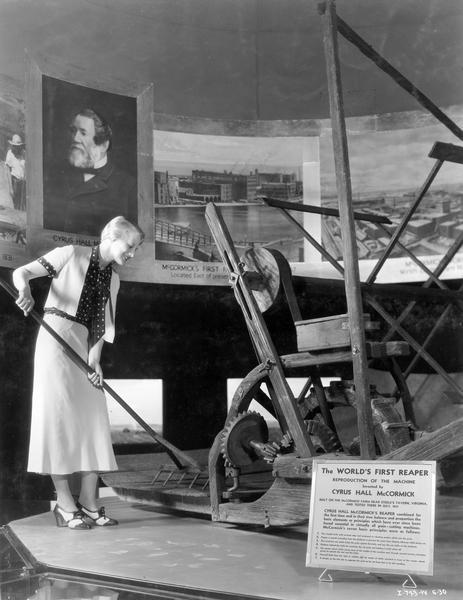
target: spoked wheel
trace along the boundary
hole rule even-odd
[[[270,413],[273,417],[277,418],[276,412],[274,407],[277,403],[274,390],[268,374],[268,371],[264,365],[259,365],[248,374],[242,381],[234,394],[227,418],[227,424],[230,419],[235,418],[238,414],[248,410],[251,402],[255,400],[260,406]]]
[[[276,409],[279,405],[272,383],[265,365],[259,365],[245,377],[237,389],[234,395],[224,428],[226,432],[242,414],[249,411],[251,406],[252,411],[263,409],[276,419],[277,424],[270,428],[269,441],[277,444],[282,448],[289,449],[292,442],[291,435],[287,427],[283,416],[278,414]],[[297,400],[303,417],[307,413],[306,394],[312,385],[316,391],[316,400],[312,404],[312,410],[306,421],[307,429],[318,452],[332,452],[342,450],[326,398],[323,393],[320,378],[314,376],[308,379],[307,384],[303,389],[300,396]],[[254,401],[259,406],[251,405]]]
[[[348,454],[358,454],[360,450],[355,431],[356,427],[356,407],[355,391],[351,382],[336,382],[328,388],[324,388],[318,372],[314,370],[309,377],[298,398],[296,398],[302,417],[306,423],[312,441],[318,453],[324,453],[344,451]],[[268,369],[263,365],[259,365],[245,377],[235,392],[225,425],[226,429],[232,422],[250,409],[259,411],[262,407],[275,418],[278,424],[270,428],[269,441],[278,443],[283,448],[289,448],[292,441],[283,417],[276,412],[279,403],[270,379]],[[378,455],[382,455],[411,441],[410,431],[413,421],[409,418],[410,404],[408,390],[403,379],[395,398],[388,398],[376,393],[372,393],[372,407]],[[398,400],[402,400],[405,410],[406,422],[401,416],[397,406]],[[397,373],[391,369],[391,373],[397,383]],[[340,422],[335,415],[344,414]]]

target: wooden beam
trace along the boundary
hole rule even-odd
[[[401,73],[375,50],[344,21],[339,17],[337,17],[337,28],[340,34],[348,41],[357,47],[360,51],[383,71],[387,74],[401,87],[411,95],[428,111],[461,140],[463,140],[463,130],[453,121],[433,102]]]
[[[385,460],[440,460],[455,453],[461,452],[463,445],[463,418],[460,418],[434,431],[425,434],[420,438],[400,448],[394,450],[382,457]]]
[[[337,18],[334,0],[327,0],[318,8],[321,15],[329,97],[339,210],[340,216],[345,274],[346,295],[351,337],[351,348],[355,390],[358,409],[358,426],[361,454],[362,458],[374,458],[376,454],[368,375],[368,367],[363,320],[363,316],[355,225],[352,203],[352,193],[342,90],[337,34]]]
[[[299,230],[303,236],[343,277],[344,275],[344,269],[336,259],[325,249],[323,245],[318,242],[295,218],[284,209],[279,209],[283,216]]]
[[[428,156],[442,161],[447,161],[456,163],[463,164],[463,147],[448,143],[440,142],[436,142],[433,146]]]
[[[433,279],[434,283],[439,287],[443,289],[447,289],[447,287],[439,278],[435,277],[432,271],[410,250],[397,239],[396,239],[395,243],[399,249],[401,249],[404,253],[408,255],[411,260],[429,277]],[[378,225],[389,238],[391,238],[393,234],[385,227],[381,225]]]
[[[403,217],[401,222],[392,236],[383,254],[374,267],[367,279],[367,283],[373,283],[382,267],[394,248],[397,242],[406,228],[409,222],[415,213],[418,207],[444,162],[437,160],[417,196],[408,209],[407,213]]]
[[[340,217],[339,210],[330,208],[303,204],[296,202],[289,202],[283,201],[263,196],[259,196],[267,205],[288,210],[293,210],[301,212],[320,214],[322,215]],[[355,220],[359,220],[377,223],[392,224],[388,217],[380,215],[366,213],[354,212],[353,216]]]

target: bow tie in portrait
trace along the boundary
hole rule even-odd
[[[79,168],[79,171],[85,174],[94,174],[92,175],[98,174],[101,170],[101,168],[98,168],[87,167],[83,168]]]
[[[72,166],[72,168],[73,172],[81,174],[90,174],[94,175],[100,173],[103,169],[104,167],[95,168],[93,167],[84,167]]]

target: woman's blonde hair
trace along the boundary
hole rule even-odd
[[[140,238],[140,243],[145,239],[145,235],[141,228],[137,225],[132,223],[122,216],[117,216],[106,224],[101,233],[101,241],[108,239],[114,240],[122,237],[131,232],[137,233]]]

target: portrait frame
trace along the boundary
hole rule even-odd
[[[44,131],[44,126],[48,125],[53,115],[57,114],[62,117],[69,108],[69,114],[95,100],[109,115],[104,114],[110,124],[117,119],[122,123],[126,115],[128,124],[117,144],[116,151],[122,157],[125,145],[130,149],[131,155],[125,157],[128,169],[136,182],[136,205],[134,213],[140,227],[144,230],[146,243],[140,257],[122,270],[121,278],[140,281],[149,281],[152,277],[148,271],[152,262],[150,254],[152,250],[153,230],[153,84],[91,78],[86,71],[68,65],[58,64],[48,58],[26,55],[26,91],[25,95],[26,135],[28,150],[27,179],[27,255],[35,257],[57,246],[72,244],[91,246],[98,243],[100,236],[48,227],[43,215],[48,201],[44,191],[44,176],[49,168],[50,150],[58,138]],[[63,151],[58,140],[58,153]],[[52,103],[60,103],[57,109]],[[64,128],[70,123],[63,123]]]

